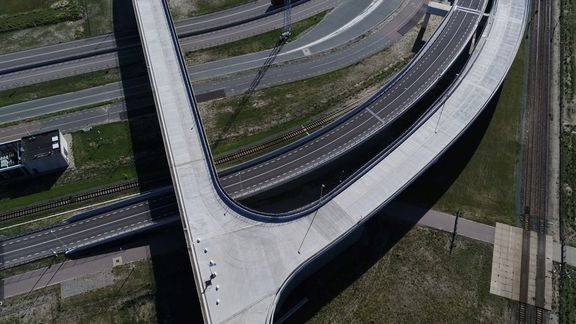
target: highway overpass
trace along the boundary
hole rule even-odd
[[[477,27],[483,12],[483,1],[474,1],[456,8],[450,12],[445,20],[415,58],[396,78],[354,111],[329,127],[304,138],[289,147],[220,174],[223,187],[234,198],[246,198],[299,178],[350,152],[360,144],[371,140],[381,132],[394,126],[399,118],[415,110],[414,106],[435,86],[453,65],[456,57],[465,50]],[[361,40],[354,46],[309,60],[279,67],[285,70],[291,69],[288,75],[302,75],[302,69],[307,71],[306,77],[313,73],[320,73],[328,66],[333,70],[349,62],[342,57],[363,57],[391,42],[394,36],[412,26],[414,19],[419,19],[427,7],[425,1],[417,0],[386,2],[379,0],[365,0],[362,7],[355,12],[351,11],[357,2],[346,2],[334,9],[334,17],[340,17],[344,14],[352,20],[343,26],[329,16],[323,24],[340,27],[335,30],[337,37],[329,33],[310,33],[304,36],[309,39],[298,40],[288,45],[280,54],[279,61],[297,59],[303,48],[316,52],[326,51],[346,37],[355,38],[370,30],[371,26],[379,25],[378,21],[394,14],[383,28]],[[255,67],[263,61],[265,53],[257,53],[206,64],[200,70],[196,67],[189,68],[191,77],[198,77],[208,71],[213,74],[231,73]],[[7,106],[4,113],[17,118],[22,118],[21,114],[34,113],[55,107],[61,108],[60,100],[46,105],[38,105],[30,102],[14,105],[12,114]],[[226,82],[231,87],[241,87],[233,82],[250,83],[251,74],[225,81],[217,81],[216,89]],[[288,74],[272,69],[268,76],[284,80]],[[130,91],[145,91],[145,86],[129,83]],[[90,98],[98,95],[100,89],[86,90]],[[366,23],[366,26],[359,27],[352,21]],[[324,42],[333,43],[327,48]]]
[[[401,118],[412,112],[413,120],[427,111],[423,108],[416,112],[416,104],[438,85],[470,42],[480,22],[487,1],[471,1],[468,6],[455,6],[425,45],[411,62],[390,82],[353,111],[329,126],[322,129],[285,148],[221,173],[220,182],[227,193],[236,199],[245,198],[268,190],[305,175],[350,152],[361,144],[365,143],[384,131],[391,128]]]
[[[220,186],[210,155],[209,149],[172,22],[165,3],[161,0],[132,0],[136,9],[139,28],[149,69],[149,73],[170,165],[179,208],[186,236],[199,297],[206,322],[246,322],[251,323],[272,322],[276,306],[290,281],[327,250],[360,225],[410,183],[430,165],[469,127],[499,88],[514,58],[521,41],[528,14],[527,3],[523,0],[497,0],[484,32],[466,66],[447,93],[398,140],[392,148],[384,152],[354,176],[352,180],[326,196],[316,205],[281,220],[246,209],[233,201]],[[471,5],[479,3],[473,0],[456,1],[454,10],[463,7],[463,11],[478,15]],[[302,238],[309,228],[309,234],[301,246]]]

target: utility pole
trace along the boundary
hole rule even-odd
[[[280,37],[280,39],[282,43],[286,43],[291,35],[292,31],[291,10],[292,12],[291,0],[285,0],[286,10],[285,8],[284,21],[284,30]]]
[[[461,214],[461,212],[459,209],[455,214],[455,219],[453,231],[450,246],[449,251],[451,255],[451,253],[453,249],[455,240],[457,234],[457,230],[458,220]]]

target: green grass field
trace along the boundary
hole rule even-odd
[[[560,30],[561,34],[561,60],[562,78],[561,83],[563,90],[563,96],[565,101],[570,105],[566,108],[570,114],[574,114],[576,110],[573,106],[574,96],[576,89],[576,6],[576,0],[561,0],[562,14],[560,18],[561,26]]]
[[[4,8],[0,7],[0,33],[17,30],[46,25],[52,25],[60,22],[77,20],[82,18],[82,10],[81,5],[76,0],[58,1],[33,1],[33,8],[31,4],[25,5],[21,5],[12,3],[8,0],[4,0]]]
[[[114,31],[113,0],[85,0],[87,17],[84,21],[83,28],[84,26],[84,37],[94,36],[109,33]]]
[[[521,146],[518,138],[520,123],[520,113],[524,91],[524,47],[521,47],[514,63],[504,83],[496,109],[489,126],[475,153],[455,182],[437,203],[435,209],[451,213],[457,210],[461,210],[466,218],[493,225],[497,222],[515,224],[517,217],[517,213],[515,205],[515,196],[518,189],[516,183],[517,162]]]
[[[14,0],[4,0],[0,2],[0,15],[12,15],[18,13],[30,11],[37,9],[47,9],[57,0],[28,0],[24,1]]]
[[[61,297],[60,284],[33,291],[29,293],[5,299],[0,314],[0,323],[150,323],[156,320],[156,312],[154,294],[156,289],[152,264],[150,260],[143,260],[134,263],[113,268],[114,284],[66,298]]]
[[[561,213],[563,218],[565,238],[567,243],[572,245],[576,245],[576,206],[574,189],[576,188],[576,126],[565,126],[562,134],[561,149],[562,154],[561,157],[562,161],[561,166],[561,177],[562,181],[560,190],[561,198]]]
[[[137,178],[143,180],[168,176],[168,170],[163,145],[159,132],[156,115],[141,117],[130,122],[119,122],[93,127],[90,131],[73,133],[73,154],[75,161],[75,167],[67,170],[55,180],[51,177],[26,180],[19,185],[25,186],[29,192],[21,196],[0,201],[0,211],[3,211],[65,196],[71,194],[114,183]],[[147,148],[144,152],[143,147]]]
[[[569,275],[565,278],[563,283],[564,285],[562,291],[560,291],[560,298],[562,299],[563,307],[563,312],[559,314],[559,323],[576,323],[576,268],[567,266],[567,271]]]
[[[120,72],[117,68],[99,71],[40,83],[23,87],[0,91],[0,106],[5,106],[36,99],[76,91],[107,84],[121,80]]]
[[[315,314],[308,323],[507,323],[510,317],[510,307],[512,303],[505,299],[489,294],[491,269],[492,246],[462,238],[457,238],[453,252],[449,253],[450,234],[415,227],[409,232],[389,251]],[[310,299],[313,304],[317,295],[322,295],[324,290],[329,291],[333,285],[337,286],[339,282],[321,282],[318,291],[312,292]],[[349,255],[350,262],[366,263],[362,260],[354,260],[354,255]],[[342,274],[329,277],[336,277],[336,281],[348,275]]]
[[[574,190],[576,187],[576,172],[574,169],[576,166],[576,126],[574,117],[576,112],[576,107],[574,99],[576,84],[576,0],[561,0],[563,13],[561,17],[561,40],[560,44],[561,48],[561,99],[562,115],[564,126],[561,138],[561,184],[560,188],[561,200],[561,215],[565,231],[565,238],[568,244],[576,245],[576,205],[574,199]]]

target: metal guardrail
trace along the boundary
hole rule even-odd
[[[259,212],[246,207],[239,204],[227,194],[221,186],[218,180],[218,175],[212,158],[206,161],[206,163],[213,187],[217,195],[229,209],[237,213],[253,220],[271,223],[278,223],[293,220],[308,214],[313,211],[320,208],[342,191],[351,183],[366,173],[373,165],[367,165],[356,173],[358,175],[348,182],[343,183],[324,198],[312,204],[295,211],[277,214],[271,213]],[[189,102],[192,106],[191,108],[196,130],[197,130],[204,155],[208,157],[212,156],[207,137],[196,102],[189,75],[188,75],[185,61],[183,56],[170,12],[166,0],[162,0],[162,4],[164,9],[164,15],[168,22],[168,28],[171,35],[172,44],[176,50],[177,62],[182,72],[181,78],[183,78]],[[385,86],[378,90],[375,95],[358,107],[349,112],[330,125],[330,126],[335,127],[344,122],[353,115],[371,104],[375,101],[385,92],[400,78],[408,72],[409,68],[416,63],[418,57],[424,54],[425,45],[410,63]],[[299,144],[302,139],[283,148],[284,151],[290,149]],[[380,154],[375,160],[382,159],[386,156],[389,151]],[[398,139],[398,141],[405,138],[414,130],[412,129]],[[438,37],[439,33],[440,27],[434,33],[432,38]],[[319,136],[322,131],[317,131],[313,135]],[[399,143],[395,143],[391,146],[392,150]],[[441,25],[441,27],[448,23],[446,20]],[[280,154],[283,150],[279,150],[274,152]],[[449,15],[454,14],[452,10]],[[454,58],[451,65],[456,58]]]
[[[70,55],[58,58],[51,58],[44,61],[23,64],[4,69],[0,69],[0,75],[18,72],[24,70],[38,68],[50,65],[62,63],[73,60],[85,59],[86,58],[134,48],[137,46],[137,42],[135,43],[124,47],[120,47],[116,45],[112,47],[92,51],[85,53]],[[232,21],[222,25],[199,30],[179,33],[177,38],[186,38],[209,33],[228,28],[230,28],[268,17],[283,11],[286,6],[279,6],[258,15],[236,21]],[[299,5],[311,0],[300,0],[294,1],[293,5]]]

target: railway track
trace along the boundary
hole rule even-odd
[[[522,323],[527,323],[544,324],[544,315],[545,309],[537,307],[531,307],[533,306],[522,302],[519,303],[518,312],[517,323],[524,324]]]
[[[532,0],[533,14],[530,29],[530,40],[526,110],[524,120],[523,178],[522,193],[521,197],[524,208],[521,218],[521,223],[524,230],[522,249],[522,264],[520,290],[520,302],[518,316],[518,323],[544,323],[545,301],[546,255],[545,256],[547,227],[548,173],[549,130],[550,116],[550,80],[551,36],[551,3],[546,0]],[[529,269],[531,231],[535,231],[537,235],[536,284],[535,300],[531,301],[528,296],[529,273],[535,269]]]
[[[334,121],[339,117],[349,112],[360,104],[365,98],[361,98],[349,103],[345,106],[325,114],[318,118],[260,142],[246,146],[236,150],[214,157],[214,163],[217,167],[221,167],[225,168],[270,151],[283,145],[286,145],[301,137],[306,136],[315,131],[329,124]],[[379,84],[378,77],[363,81],[359,87],[361,89],[365,89]],[[357,93],[357,89],[338,98],[346,100],[350,99],[353,95]]]
[[[11,220],[44,212],[48,212],[70,206],[79,203],[84,202],[114,194],[120,193],[144,186],[148,187],[152,186],[157,187],[164,183],[169,182],[169,179],[158,179],[151,181],[141,182],[137,180],[120,183],[77,194],[72,195],[46,202],[36,204],[22,208],[0,213],[0,222]]]
[[[260,143],[246,147],[230,153],[215,158],[214,162],[216,166],[220,166],[224,165],[252,157],[277,147],[283,144],[286,144],[302,136],[307,135],[328,124],[347,112],[355,106],[351,105],[344,108],[337,110],[325,115],[318,119],[302,125],[286,132],[278,136],[273,137]]]

